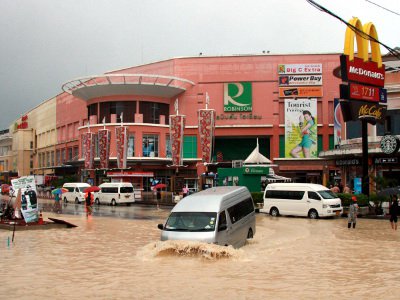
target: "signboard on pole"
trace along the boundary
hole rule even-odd
[[[18,190],[20,190],[21,198],[21,211],[23,216],[26,223],[33,222],[38,222],[38,211],[37,196],[37,192],[35,180],[34,176],[24,176],[16,179],[11,179],[12,186],[15,191],[15,195],[18,195]]]

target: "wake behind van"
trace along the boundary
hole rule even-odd
[[[90,187],[90,185],[86,183],[64,183],[63,188],[64,188],[68,190],[68,192],[62,194],[63,199],[65,203],[70,202],[76,203],[77,204],[85,201],[84,196],[85,195],[84,190],[89,187]]]
[[[210,188],[188,196],[182,199],[172,210],[165,224],[158,224],[158,228],[162,230],[161,237],[161,241],[170,240],[185,240],[196,241],[221,245],[231,245],[236,248],[243,246],[248,238],[253,238],[256,230],[255,221],[255,213],[253,201],[250,193],[246,187],[234,186],[223,186]]]
[[[303,183],[272,183],[267,186],[264,192],[264,205],[260,212],[268,213],[273,216],[283,215],[302,216],[307,216],[313,219],[320,217],[340,216],[343,210],[340,198],[323,185]]]
[[[113,206],[124,203],[129,204],[135,202],[135,195],[133,186],[131,183],[121,182],[115,183],[104,183],[99,185],[100,191],[95,194],[95,204],[109,204]]]

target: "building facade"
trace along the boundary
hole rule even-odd
[[[76,174],[80,180],[96,184],[108,181],[127,181],[144,190],[150,190],[153,183],[165,183],[168,190],[176,192],[186,185],[194,191],[205,185],[209,186],[218,181],[217,168],[231,167],[233,162],[246,159],[258,142],[260,153],[273,161],[275,174],[290,178],[294,181],[326,184],[340,178],[342,169],[336,162],[334,131],[334,99],[339,97],[339,85],[342,80],[333,74],[340,64],[340,54],[332,54],[266,55],[177,58],[115,71],[100,75],[71,80],[62,86],[64,92],[27,113],[29,124],[16,129],[13,135],[14,169],[24,170],[20,175],[27,173],[61,176]],[[213,141],[212,162],[207,164],[202,163],[198,111],[207,107],[215,111],[215,132]],[[172,166],[172,155],[170,129],[170,115],[185,115],[185,123],[182,140],[182,166]],[[98,135],[108,131],[110,140],[106,168],[100,154],[103,141]],[[120,127],[124,127],[126,138],[126,161],[120,165]],[[93,139],[93,158],[90,165],[85,165],[89,154],[86,141],[88,135]],[[343,141],[352,136],[351,130],[344,129],[339,137]],[[399,79],[395,73],[389,84],[395,85]],[[371,128],[371,137],[379,135],[376,128]],[[395,99],[397,95],[393,87],[390,99]],[[390,103],[393,112],[399,108]],[[41,116],[42,124],[34,113]]]

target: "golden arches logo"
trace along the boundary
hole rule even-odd
[[[354,60],[354,37],[356,38],[357,46],[357,57],[361,59],[365,62],[369,61],[369,48],[368,41],[370,41],[371,49],[371,60],[377,63],[378,68],[382,68],[382,60],[380,48],[379,43],[366,37],[371,36],[373,39],[378,40],[378,37],[376,29],[373,23],[369,22],[363,26],[360,20],[356,16],[348,23],[357,29],[356,33],[352,28],[348,26],[346,30],[345,39],[344,50],[344,54],[349,56],[349,60],[352,61]],[[361,31],[364,33],[362,37]]]

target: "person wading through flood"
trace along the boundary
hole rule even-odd
[[[390,203],[389,210],[391,227],[393,230],[397,230],[397,225],[398,219],[397,214],[398,216],[398,209],[399,209],[397,196],[395,194],[393,197],[392,195],[392,200]]]
[[[92,215],[92,206],[94,202],[94,197],[93,193],[89,192],[88,191],[85,195],[85,200],[86,212],[86,216]]]
[[[356,196],[352,196],[352,203],[350,203],[348,215],[348,228],[351,229],[351,223],[354,229],[356,226],[357,217],[358,209],[357,199]]]

